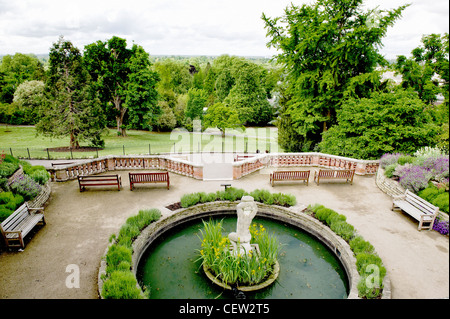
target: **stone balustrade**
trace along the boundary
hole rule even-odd
[[[64,181],[74,179],[81,175],[92,175],[108,171],[123,170],[142,170],[146,169],[165,170],[178,174],[201,180],[203,180],[203,169],[204,165],[201,163],[194,163],[183,158],[172,157],[169,155],[156,155],[152,156],[148,155],[130,155],[126,156],[107,156],[76,164],[60,165],[49,170],[54,181]],[[355,169],[356,175],[369,175],[374,174],[378,171],[379,164],[379,160],[360,160],[338,156],[319,153],[266,153],[242,156],[242,160],[237,160],[232,163],[233,173],[233,179],[235,180],[266,167],[300,167],[304,166],[337,169]]]

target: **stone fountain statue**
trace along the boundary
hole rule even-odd
[[[254,249],[250,243],[252,237],[250,231],[250,227],[251,223],[257,212],[257,206],[252,196],[243,196],[240,203],[237,206],[237,223],[236,232],[231,232],[228,236],[233,247],[234,252],[242,254],[248,253]]]

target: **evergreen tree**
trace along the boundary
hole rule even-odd
[[[49,55],[49,69],[44,89],[45,93],[45,100],[40,111],[40,119],[36,126],[37,132],[44,135],[54,137],[70,136],[70,148],[79,148],[79,142],[82,140],[88,140],[95,141],[96,144],[102,144],[100,136],[104,128],[104,122],[99,100],[91,82],[91,78],[83,65],[80,51],[69,41],[65,41],[61,36],[58,41],[54,43]]]

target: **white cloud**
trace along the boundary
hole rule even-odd
[[[240,55],[270,55],[274,53],[265,46],[268,41],[261,16],[263,12],[272,17],[283,15],[284,9],[292,2],[297,5],[313,1],[271,0],[154,0],[149,1],[135,0],[79,0],[75,1],[47,0],[0,0],[0,54],[29,53],[46,53],[59,36],[63,35],[81,49],[87,44],[100,40],[106,40],[115,35],[126,38],[130,44],[133,41],[143,46],[150,54],[209,55],[231,54]],[[448,0],[367,0],[367,6],[372,8],[379,5],[381,9],[392,9],[411,1],[411,6],[405,10],[402,18],[388,32],[382,51],[387,57],[394,57],[399,54],[408,55],[413,48],[417,47],[423,34],[448,32]]]

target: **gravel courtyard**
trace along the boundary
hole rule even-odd
[[[210,192],[224,189],[219,181],[201,181],[170,173],[170,191],[162,184],[138,185],[134,191],[129,190],[128,171],[119,171],[123,186],[122,190],[91,188],[80,194],[77,181],[53,182],[51,195],[45,210],[46,225],[38,230],[29,240],[24,251],[1,252],[0,257],[0,299],[98,299],[97,282],[99,265],[111,235],[117,232],[127,218],[138,213],[140,209],[159,208],[164,216],[171,213],[166,206],[179,201],[183,194],[200,191]],[[296,195],[298,207],[318,203],[347,216],[347,221],[354,226],[359,233],[374,246],[384,263],[391,282],[392,299],[449,298],[449,238],[434,231],[417,231],[417,222],[405,214],[391,211],[392,200],[375,185],[375,176],[355,176],[353,185],[331,182],[317,185],[311,180],[308,186],[298,183],[278,183],[272,188],[269,182],[269,170],[264,170],[230,182],[231,186],[251,191],[257,188]],[[80,288],[70,288],[66,287],[66,280],[71,273],[70,265],[76,265],[80,270]]]

